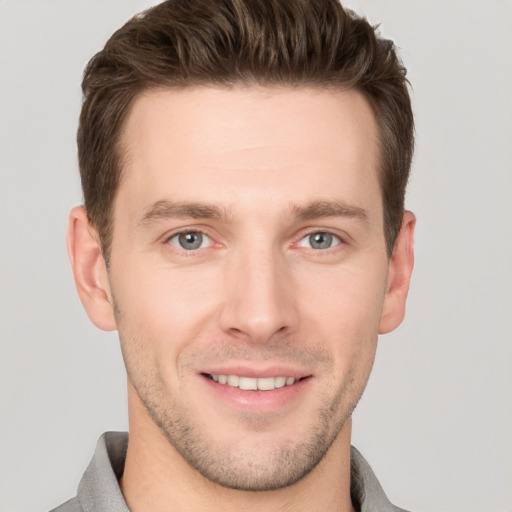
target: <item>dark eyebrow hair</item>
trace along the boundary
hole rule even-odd
[[[318,200],[303,206],[293,205],[292,207],[292,211],[295,216],[301,220],[309,220],[327,217],[346,217],[368,222],[368,213],[362,208],[342,202],[334,200]]]
[[[147,209],[139,222],[140,225],[150,224],[154,221],[174,217],[183,218],[206,219],[227,219],[229,216],[227,211],[216,206],[202,203],[186,202],[175,202],[167,200],[159,200]]]
[[[171,218],[183,218],[204,219],[227,220],[232,217],[227,210],[211,204],[205,203],[187,202],[189,201],[177,202],[166,200],[159,200],[148,208],[138,223],[140,225],[147,225],[159,220]],[[342,202],[333,200],[319,200],[303,205],[298,205],[292,204],[290,209],[292,214],[298,219],[302,221],[328,217],[346,217],[368,222],[368,216],[366,211],[362,208]]]

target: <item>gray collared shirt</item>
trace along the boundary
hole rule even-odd
[[[100,437],[94,455],[79,484],[77,494],[78,495],[50,512],[130,512],[121,492],[118,481],[123,472],[128,440],[128,434],[123,432],[107,432]],[[390,503],[372,470],[360,453],[352,446],[351,459],[351,493],[354,506],[361,512],[406,512],[396,507]]]

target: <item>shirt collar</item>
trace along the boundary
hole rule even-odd
[[[128,434],[124,432],[107,432],[100,437],[93,457],[80,482],[78,490],[78,498],[84,512],[129,512],[119,486],[119,480],[123,473],[128,443]],[[361,512],[401,512],[390,503],[371,468],[356,448],[352,447],[351,454],[351,495],[355,508]]]

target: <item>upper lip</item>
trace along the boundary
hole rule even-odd
[[[253,365],[239,364],[241,365],[230,365],[216,366],[199,371],[201,374],[212,375],[234,375],[252,378],[285,377],[292,377],[297,380],[302,378],[311,376],[311,373],[305,370],[286,365],[274,365],[257,367]]]

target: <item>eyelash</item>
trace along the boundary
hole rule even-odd
[[[297,243],[298,246],[306,249],[310,249],[316,252],[321,253],[329,253],[334,250],[340,245],[344,243],[343,238],[339,235],[329,230],[316,229],[305,234],[301,237]],[[304,247],[301,243],[309,238],[315,235],[327,235],[328,237],[332,237],[334,245],[321,249],[316,249],[312,247]]]
[[[165,239],[165,244],[170,245],[175,249],[184,253],[188,255],[192,255],[200,250],[208,249],[215,244],[214,240],[202,229],[188,229],[186,230],[180,231],[172,234]],[[200,247],[193,249],[187,249],[180,247],[178,242],[175,244],[171,242],[175,239],[179,241],[179,237],[193,234],[198,234],[206,238],[210,241],[207,247]]]
[[[185,255],[190,256],[197,254],[199,251],[203,251],[209,249],[215,245],[214,239],[202,229],[191,229],[193,228],[177,232],[165,238],[165,244],[173,246],[173,249],[179,251]],[[299,247],[307,250],[311,250],[318,254],[329,254],[336,250],[341,245],[345,243],[344,237],[341,236],[327,229],[315,229],[301,235],[297,242],[293,242],[292,246]],[[192,249],[186,249],[180,246],[178,241],[176,243],[172,243],[173,240],[177,240],[184,235],[191,235],[194,234],[198,234],[206,238],[210,241],[206,247],[202,247],[204,240],[202,241],[200,246]],[[316,248],[309,246],[309,247],[302,245],[302,242],[306,241],[312,236],[317,234],[332,237],[332,241],[334,245],[323,248]]]

